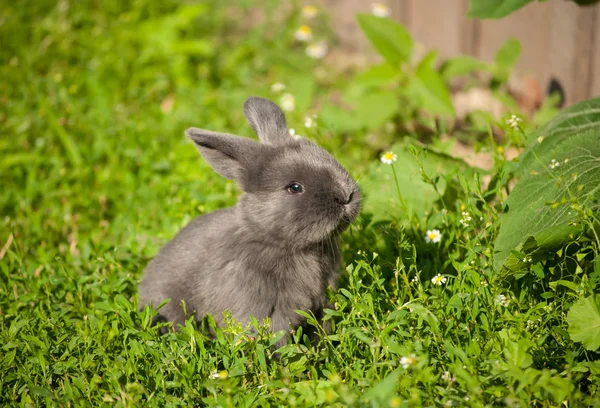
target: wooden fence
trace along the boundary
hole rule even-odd
[[[382,4],[387,4],[393,17],[405,26],[425,49],[438,49],[442,58],[458,55],[471,55],[490,62],[499,48],[508,38],[515,37],[522,44],[522,52],[516,67],[517,73],[534,75],[544,89],[551,78],[556,78],[564,88],[568,104],[600,95],[600,3],[593,6],[580,7],[570,0],[549,0],[543,3],[533,2],[509,16],[499,20],[480,20],[467,18],[468,0],[382,0]],[[372,2],[368,0],[321,0],[321,4],[330,14],[333,26],[345,49],[364,52],[370,47],[356,22],[355,14],[359,12],[370,12]]]

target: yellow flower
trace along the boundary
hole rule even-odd
[[[311,5],[307,5],[302,8],[302,16],[306,19],[310,19],[314,18],[318,14],[318,10],[315,6]]]
[[[381,161],[385,164],[389,164],[390,165],[397,160],[397,155],[392,152],[387,152],[381,157]]]
[[[310,41],[312,38],[312,30],[309,26],[305,25],[301,25],[296,31],[294,35],[294,38],[299,41]]]

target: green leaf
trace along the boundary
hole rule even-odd
[[[356,115],[338,106],[327,104],[319,112],[319,120],[328,128],[337,133],[351,132],[361,130],[362,124]]]
[[[387,63],[382,63],[371,67],[365,71],[357,75],[353,82],[364,87],[377,86],[385,85],[397,79],[401,73],[397,68]]]
[[[503,81],[507,81],[514,66],[519,58],[521,51],[521,46],[518,40],[510,38],[500,47],[495,56],[494,76],[499,80]]]
[[[437,190],[443,195],[447,187],[446,177],[460,172],[475,173],[465,162],[430,148],[425,148],[415,142],[405,142],[394,145],[389,151],[397,155],[397,160],[394,164],[401,193],[409,212],[418,212],[419,215],[431,208],[434,202],[439,198],[433,186],[422,179],[420,168],[431,178],[442,175],[436,182]],[[403,210],[398,196],[393,172],[391,166],[382,163],[378,160],[370,166],[368,174],[361,179],[361,186],[365,196],[364,212],[373,213],[373,221],[396,218],[403,218],[408,216]],[[410,148],[417,149],[420,153],[418,159],[410,152]]]
[[[600,128],[600,97],[577,103],[563,110],[544,126],[538,129],[527,136],[529,141],[533,142],[523,155],[521,159],[521,163],[519,167],[521,174],[530,170],[535,162],[540,150],[547,149],[549,144],[552,149],[564,140],[587,130],[596,129]]]
[[[397,385],[398,380],[400,375],[400,367],[390,373],[382,380],[376,384],[366,393],[366,397],[368,401],[374,401],[383,402],[387,401],[393,397],[395,393]]]
[[[396,67],[405,62],[409,62],[412,56],[413,48],[413,40],[409,32],[400,24],[388,18],[383,18],[368,14],[358,14],[357,18],[361,28],[371,43],[377,50],[391,65]]]
[[[445,61],[441,69],[441,76],[447,81],[451,79],[478,71],[489,71],[490,67],[488,64],[476,58],[469,56],[456,56]]]
[[[34,394],[44,397],[46,397],[53,398],[54,396],[52,392],[46,388],[45,387],[35,386],[30,386],[30,391]]]
[[[579,299],[570,309],[567,315],[567,321],[569,326],[568,331],[571,338],[574,342],[581,342],[585,348],[592,351],[597,351],[600,347],[600,294]]]
[[[417,67],[415,71],[415,75],[410,81],[407,88],[407,92],[418,106],[422,109],[433,115],[438,115],[444,117],[455,117],[455,111],[451,101],[450,94],[441,76],[433,67],[430,58],[425,57]]]
[[[541,256],[545,252],[557,250],[582,230],[581,224],[577,223],[577,206],[585,205],[592,211],[598,208],[600,193],[597,181],[600,177],[600,133],[590,129],[597,129],[600,125],[600,97],[573,105],[559,113],[550,123],[534,132],[528,138],[532,144],[522,157],[516,173],[522,177],[509,196],[507,201],[508,211],[500,217],[502,224],[496,242],[496,253],[494,257],[494,265],[497,271],[504,265],[508,270],[515,270],[522,267],[522,262],[510,253],[514,250],[523,251],[524,245],[528,241],[527,253],[537,251]],[[558,167],[550,169],[551,163],[559,163]]]
[[[500,216],[501,226],[495,245],[494,265],[496,270],[500,270],[503,266],[513,271],[523,265],[522,261],[510,252],[516,250],[542,257],[547,252],[557,250],[583,229],[578,219],[577,208],[584,205],[593,211],[598,208],[600,171],[600,131],[588,131],[568,139],[552,138],[545,139],[535,152],[535,160],[527,161],[530,166],[527,172],[523,169],[523,176],[517,183],[506,201],[507,211]],[[559,166],[551,169],[553,159]]]
[[[486,19],[496,19],[504,17],[531,2],[533,0],[470,0],[470,4],[468,13],[468,17],[472,18],[475,17]]]
[[[356,112],[356,115],[363,126],[369,130],[380,128],[398,112],[399,106],[398,100],[394,94],[387,92],[373,92],[367,94],[360,98]]]

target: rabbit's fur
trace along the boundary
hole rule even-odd
[[[303,325],[306,320],[294,310],[311,311],[320,319],[323,307],[327,305],[326,288],[330,285],[334,290],[340,264],[338,234],[357,217],[360,205],[360,190],[347,172],[331,155],[308,140],[296,140],[290,136],[285,117],[279,107],[267,99],[252,97],[244,105],[244,113],[249,123],[260,139],[260,143],[242,137],[191,128],[186,133],[195,143],[202,156],[221,175],[237,182],[244,192],[237,205],[198,217],[183,229],[155,258],[147,267],[140,288],[140,304],[156,307],[168,297],[172,300],[158,311],[161,318],[179,325],[186,321],[180,301],[185,301],[187,313],[195,313],[198,318],[209,312],[219,325],[223,323],[223,312],[228,309],[235,319],[246,325],[251,314],[260,321],[267,316],[272,320],[271,330],[275,331]],[[303,194],[295,194],[287,189],[295,182],[303,186]]]

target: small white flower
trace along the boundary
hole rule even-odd
[[[286,88],[284,84],[277,82],[275,83],[273,83],[270,88],[272,92],[277,93],[281,92],[282,91]]]
[[[426,233],[425,239],[427,243],[431,243],[431,242],[435,243],[439,243],[441,239],[441,234],[439,230],[435,229],[431,230],[427,230]]]
[[[390,10],[385,4],[378,2],[377,3],[373,3],[371,6],[371,10],[372,14],[378,17],[388,17],[390,14]]]
[[[510,303],[510,299],[505,296],[506,295],[500,294],[496,296],[495,295],[494,302],[497,305],[499,305],[507,308]]]
[[[532,262],[532,258],[527,256],[526,255],[523,259],[524,264],[525,263],[529,262],[530,263]]]
[[[449,383],[454,382],[456,381],[456,377],[452,376],[449,371],[445,371],[441,376],[441,379]]]
[[[405,369],[407,369],[415,364],[416,364],[417,360],[414,354],[409,355],[411,356],[405,356],[401,357],[400,362],[401,366]]]
[[[467,227],[469,226],[469,222],[473,219],[472,218],[468,212],[463,211],[461,215],[462,215],[460,222],[463,226]]]
[[[290,128],[289,130],[289,134],[295,139],[297,140],[303,137],[304,136],[298,135],[297,135],[294,128]],[[360,255],[360,250],[359,253]]]
[[[550,170],[551,169],[554,169],[560,166],[561,163],[558,161],[554,159],[552,159],[549,165]]]
[[[296,40],[304,42],[309,41],[312,39],[312,30],[309,26],[305,25],[301,25],[296,31],[295,30],[294,37]]]
[[[280,100],[281,107],[284,111],[288,111],[289,112],[294,111],[295,107],[295,98],[292,94],[286,93],[284,94],[283,94]]]
[[[391,164],[397,160],[397,155],[392,152],[387,152],[381,157],[381,161],[385,164],[391,165]]]
[[[321,59],[327,55],[328,49],[327,43],[324,41],[320,41],[309,45],[306,49],[306,54],[310,57],[314,59]]]
[[[512,128],[514,129],[518,129],[519,128],[519,124],[522,120],[522,119],[513,114],[507,121],[506,123]]]
[[[221,371],[215,371],[209,375],[209,378],[212,379],[226,379],[228,378],[228,374],[227,370],[223,370]]]
[[[419,281],[418,276],[415,275],[411,280],[411,282],[416,283],[420,282]]]
[[[538,325],[541,320],[542,319],[538,319],[538,321],[527,320],[526,325],[526,329],[529,330],[535,330],[538,326]]]
[[[438,274],[431,279],[432,284],[437,285],[441,285],[446,283],[447,280],[448,279],[440,274]]]
[[[306,19],[312,19],[317,16],[318,12],[318,10],[315,6],[311,5],[305,5],[302,9],[302,16]]]
[[[304,120],[304,125],[306,128],[310,128],[315,124],[312,118],[308,116],[306,116]]]

